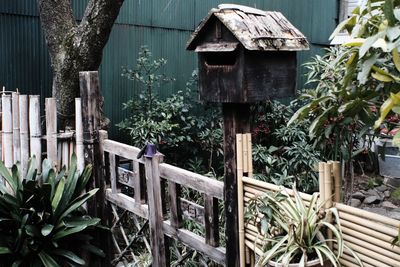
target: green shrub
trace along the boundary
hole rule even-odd
[[[91,237],[88,230],[98,225],[101,219],[90,217],[82,205],[96,193],[97,189],[84,193],[85,187],[91,175],[92,167],[88,165],[80,176],[77,171],[76,158],[73,154],[67,177],[65,167],[57,174],[47,159],[42,162],[42,173],[38,175],[35,169],[35,157],[30,160],[28,172],[25,177],[21,177],[17,166],[13,166],[11,174],[0,160],[0,175],[7,181],[8,187],[4,186],[4,183],[0,183],[0,266],[39,266],[54,267],[67,265],[71,266],[80,266],[87,265],[80,255],[84,251],[91,252],[103,257],[103,251],[90,244]]]

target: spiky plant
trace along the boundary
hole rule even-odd
[[[274,194],[269,193],[252,199],[248,207],[246,214],[246,219],[262,218],[259,222],[259,227],[264,245],[263,250],[264,252],[259,259],[256,266],[264,266],[270,261],[274,261],[280,266],[288,266],[292,263],[299,263],[299,266],[307,266],[307,262],[311,260],[318,259],[321,265],[327,260],[335,267],[340,266],[339,258],[343,253],[344,248],[349,249],[345,244],[343,239],[339,217],[336,208],[324,209],[324,203],[319,201],[319,193],[314,193],[309,203],[305,202],[298,191],[293,186],[293,199],[285,189]],[[336,254],[328,245],[329,241],[337,244],[337,248]],[[329,240],[327,232],[331,230],[333,238]],[[361,262],[355,253],[351,251],[361,266]],[[336,226],[332,223],[335,222]]]
[[[68,266],[82,266],[88,264],[82,259],[81,252],[88,251],[101,256],[104,254],[101,250],[90,244],[91,237],[88,230],[99,225],[100,219],[90,217],[82,205],[96,193],[98,189],[94,189],[86,193],[84,191],[86,185],[91,176],[92,167],[88,165],[80,175],[77,171],[76,156],[73,154],[67,176],[65,167],[57,173],[46,158],[42,163],[42,173],[38,175],[35,166],[35,157],[30,160],[28,171],[25,177],[21,177],[17,165],[12,166],[11,173],[0,160],[0,174],[5,181],[0,182],[0,266],[14,267],[23,266],[43,266],[47,267]]]

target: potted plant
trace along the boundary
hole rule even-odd
[[[319,202],[319,193],[314,193],[309,203],[305,203],[296,189],[293,187],[293,197],[290,197],[288,192],[284,188],[282,192],[273,193],[267,193],[251,200],[248,207],[245,215],[247,220],[255,220],[261,234],[264,252],[258,260],[256,266],[286,267],[305,266],[312,267],[321,266],[340,266],[339,262],[339,258],[342,254],[345,246],[342,236],[341,227],[336,208],[323,209],[324,203]],[[338,248],[336,254],[327,244],[331,242],[336,244]],[[327,233],[332,232],[333,238],[329,239]],[[361,266],[362,264],[356,255],[352,253]],[[336,226],[333,223],[335,220]]]
[[[25,176],[21,177],[18,168],[14,164],[11,173],[0,160],[0,174],[2,178],[0,184],[0,266],[43,266],[47,267],[68,266],[88,266],[81,254],[86,251],[104,257],[104,252],[91,244],[91,229],[99,226],[100,219],[89,216],[82,205],[96,193],[97,188],[85,193],[85,187],[91,176],[92,166],[87,166],[81,175],[77,171],[75,154],[71,160],[71,164],[67,175],[65,167],[57,174],[47,159],[43,161],[41,174],[37,175],[35,168],[35,158],[30,159],[29,168]]]

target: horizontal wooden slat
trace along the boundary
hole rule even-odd
[[[336,208],[340,211],[370,220],[395,227],[395,228],[399,228],[400,226],[400,221],[384,216],[374,213],[353,207],[339,203],[335,203]]]
[[[193,233],[185,229],[175,229],[171,226],[169,221],[164,221],[163,228],[165,234],[171,237],[176,239],[186,245],[199,252],[204,253],[208,257],[217,263],[224,265],[225,261],[225,249],[221,247],[216,248],[206,244],[204,238]]]
[[[106,192],[106,199],[110,202],[116,205],[121,208],[122,208],[139,216],[146,219],[148,218],[148,205],[141,204],[137,204],[134,199],[124,194],[120,193],[112,194],[112,193],[111,189],[107,189]]]
[[[193,189],[197,191],[205,194],[222,200],[224,196],[223,191],[223,186],[224,188],[223,182],[185,170],[168,164],[160,164],[159,168],[161,177],[186,187]]]
[[[103,143],[103,148],[105,152],[107,152],[123,157],[127,159],[134,160],[143,163],[143,159],[137,159],[137,155],[139,154],[140,150],[139,148],[131,146],[107,139]]]

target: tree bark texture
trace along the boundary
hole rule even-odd
[[[37,0],[41,23],[49,50],[53,75],[52,95],[56,98],[58,117],[61,122],[71,121],[74,113],[74,101],[75,97],[79,97],[79,71],[97,71],[101,62],[103,49],[107,42],[113,25],[118,15],[124,0],[90,0],[87,6],[81,22],[77,23],[72,11],[71,0]]]

